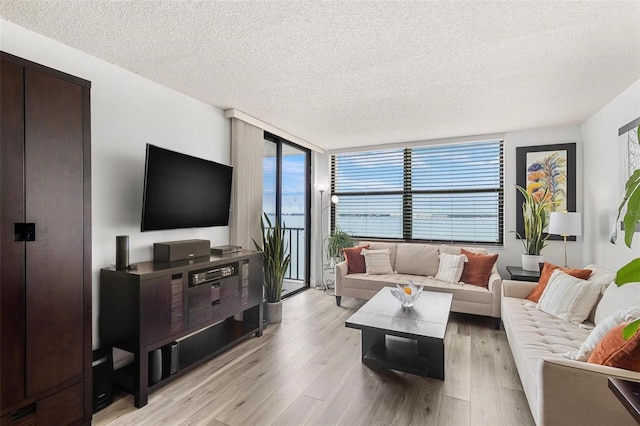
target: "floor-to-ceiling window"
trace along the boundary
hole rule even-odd
[[[310,278],[309,268],[310,236],[310,151],[269,133],[265,132],[264,148],[263,181],[263,208],[273,223],[280,223],[284,229],[286,241],[291,254],[291,261],[283,286],[283,297],[287,296],[308,287]]]

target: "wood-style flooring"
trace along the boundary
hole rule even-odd
[[[151,394],[147,406],[136,410],[131,394],[118,393],[114,403],[93,415],[93,425],[395,425],[491,425],[534,425],[504,332],[493,329],[493,319],[476,316],[451,313],[445,344],[446,380],[442,381],[391,371],[373,370],[360,363],[360,331],[344,327],[345,320],[363,304],[362,300],[343,298],[341,307],[336,306],[334,296],[312,289],[284,300],[282,323],[268,326],[261,338],[253,337],[182,377],[167,384]]]

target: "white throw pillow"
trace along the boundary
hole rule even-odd
[[[595,324],[597,325],[620,308],[635,306],[640,305],[640,282],[633,283],[629,283],[619,286],[614,282],[609,285],[597,306],[595,314]]]
[[[592,330],[590,334],[580,347],[577,352],[568,352],[564,357],[580,361],[587,361],[597,345],[608,332],[619,325],[640,318],[640,306],[634,306],[632,307],[624,308],[620,309],[602,321]]]
[[[391,266],[390,259],[390,249],[372,250],[363,249],[361,253],[365,257],[366,273],[367,275],[386,274],[393,274],[394,272]]]
[[[464,264],[467,260],[466,256],[461,254],[457,255],[442,253],[439,256],[440,259],[439,268],[435,278],[439,280],[454,283],[458,283],[463,272]]]
[[[552,274],[546,287],[543,292],[537,305],[537,309],[567,321],[575,323],[581,323],[585,320],[596,303],[600,294],[602,284],[580,279],[567,274],[557,268]]]

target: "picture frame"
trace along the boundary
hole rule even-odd
[[[563,211],[576,212],[576,143],[564,143],[560,144],[540,145],[516,148],[516,184],[531,191],[544,191],[547,181],[551,180],[553,184],[550,190],[558,203],[552,211]],[[524,233],[524,225],[522,209],[524,198],[514,187],[516,194],[516,231],[519,239]],[[555,235],[549,235],[549,240],[562,240],[563,236]],[[576,236],[571,236],[566,239],[572,242],[576,240]]]

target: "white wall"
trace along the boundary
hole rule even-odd
[[[152,260],[152,243],[157,242],[196,238],[209,239],[213,245],[229,244],[229,227],[222,227],[149,232],[141,233],[140,228],[145,152],[146,142],[166,148],[230,165],[230,123],[223,116],[223,111],[141,77],[135,74],[3,20],[0,20],[0,50],[91,81],[92,197],[93,342],[95,348],[98,342],[99,290],[99,269],[115,263],[115,235],[130,235],[130,263]]]
[[[584,188],[584,209],[585,233],[584,258],[587,263],[594,263],[614,269],[617,269],[629,261],[639,256],[640,239],[636,233],[632,250],[625,246],[623,233],[619,233],[617,245],[608,243],[608,236],[614,224],[618,207],[622,198],[622,187],[618,175],[619,164],[617,147],[618,143],[618,129],[640,116],[640,79],[583,123],[581,127],[584,144]]]

